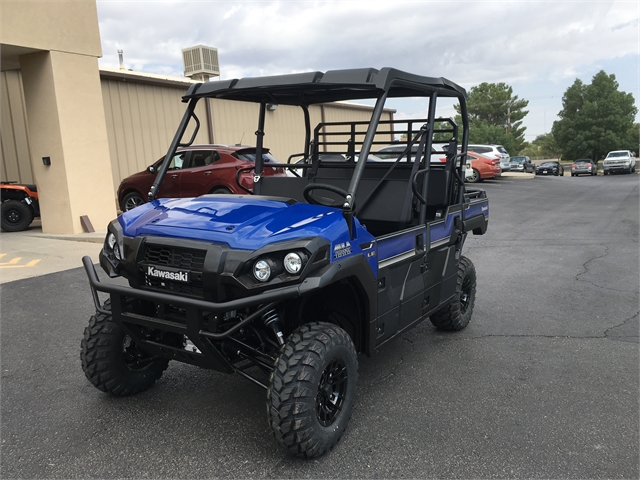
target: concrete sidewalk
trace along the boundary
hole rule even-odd
[[[82,266],[81,259],[84,255],[89,255],[96,263],[106,234],[106,229],[93,233],[69,235],[43,234],[40,222],[37,218],[27,230],[20,232],[1,232],[0,237],[0,284],[75,268]]]

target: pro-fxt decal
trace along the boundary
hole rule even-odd
[[[348,255],[352,253],[352,250],[350,242],[342,242],[344,243],[339,243],[334,245],[333,251],[333,255],[334,259],[340,258]]]

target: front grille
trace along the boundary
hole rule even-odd
[[[203,298],[204,295],[202,275],[206,253],[206,250],[201,250],[169,246],[162,245],[146,244],[145,249],[143,263],[145,265],[151,265],[159,267],[166,267],[189,271],[190,279],[190,283],[185,283],[151,277],[144,273],[145,285],[150,288],[175,293],[188,295]]]

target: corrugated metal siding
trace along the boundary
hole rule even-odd
[[[116,189],[122,179],[145,168],[165,154],[187,106],[180,100],[187,87],[147,84],[103,78],[101,82],[114,185]],[[22,81],[19,70],[2,72],[1,103],[1,143],[2,179],[33,183],[30,158]],[[255,145],[259,105],[255,104],[212,99],[210,103],[214,141],[219,144],[236,144]],[[290,155],[303,152],[305,135],[303,111],[299,108],[280,104],[275,111],[266,111],[264,144],[281,162],[286,162]],[[325,122],[370,120],[371,110],[354,105],[324,106],[316,105],[309,108],[312,129],[322,121],[322,107]],[[202,123],[194,143],[209,143],[205,104],[201,100],[195,112]],[[390,143],[393,137],[384,135],[381,142]],[[382,119],[390,119],[392,114],[384,111]],[[190,138],[191,132],[186,132],[185,139]]]
[[[26,115],[26,108],[21,74],[18,69],[0,72],[0,111],[1,115],[0,124],[0,181],[15,181],[23,183],[34,183],[34,177],[31,166]]]
[[[184,113],[185,106],[180,99],[187,89],[117,81],[102,78],[103,97],[113,174],[116,189],[122,179],[132,174],[143,170],[153,162],[165,155],[177,127]],[[203,124],[196,137],[195,143],[208,143],[207,125]],[[205,104],[201,102],[195,112],[203,123],[206,122]],[[189,139],[191,134],[189,130],[184,136]]]

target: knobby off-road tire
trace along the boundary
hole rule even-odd
[[[476,273],[474,265],[468,258],[463,256],[460,260],[457,277],[456,293],[452,300],[445,306],[430,316],[431,323],[440,330],[453,331],[463,330],[468,324],[471,318],[475,300],[476,290]]]
[[[27,229],[34,219],[34,213],[30,206],[19,200],[7,200],[1,204],[1,230],[8,232],[15,232]]]
[[[133,341],[120,326],[113,321],[111,316],[97,312],[89,319],[89,324],[84,331],[84,337],[81,343],[81,357],[82,367],[88,380],[98,389],[116,396],[128,396],[144,391],[153,385],[162,375],[169,363],[168,359],[154,357],[139,349]],[[108,300],[103,307],[110,310],[110,304]]]
[[[339,441],[347,426],[355,399],[357,379],[357,355],[352,340],[344,330],[333,324],[319,322],[302,326],[293,333],[282,347],[271,376],[267,396],[267,410],[269,424],[277,441],[296,456],[309,458],[321,456],[328,451]]]

